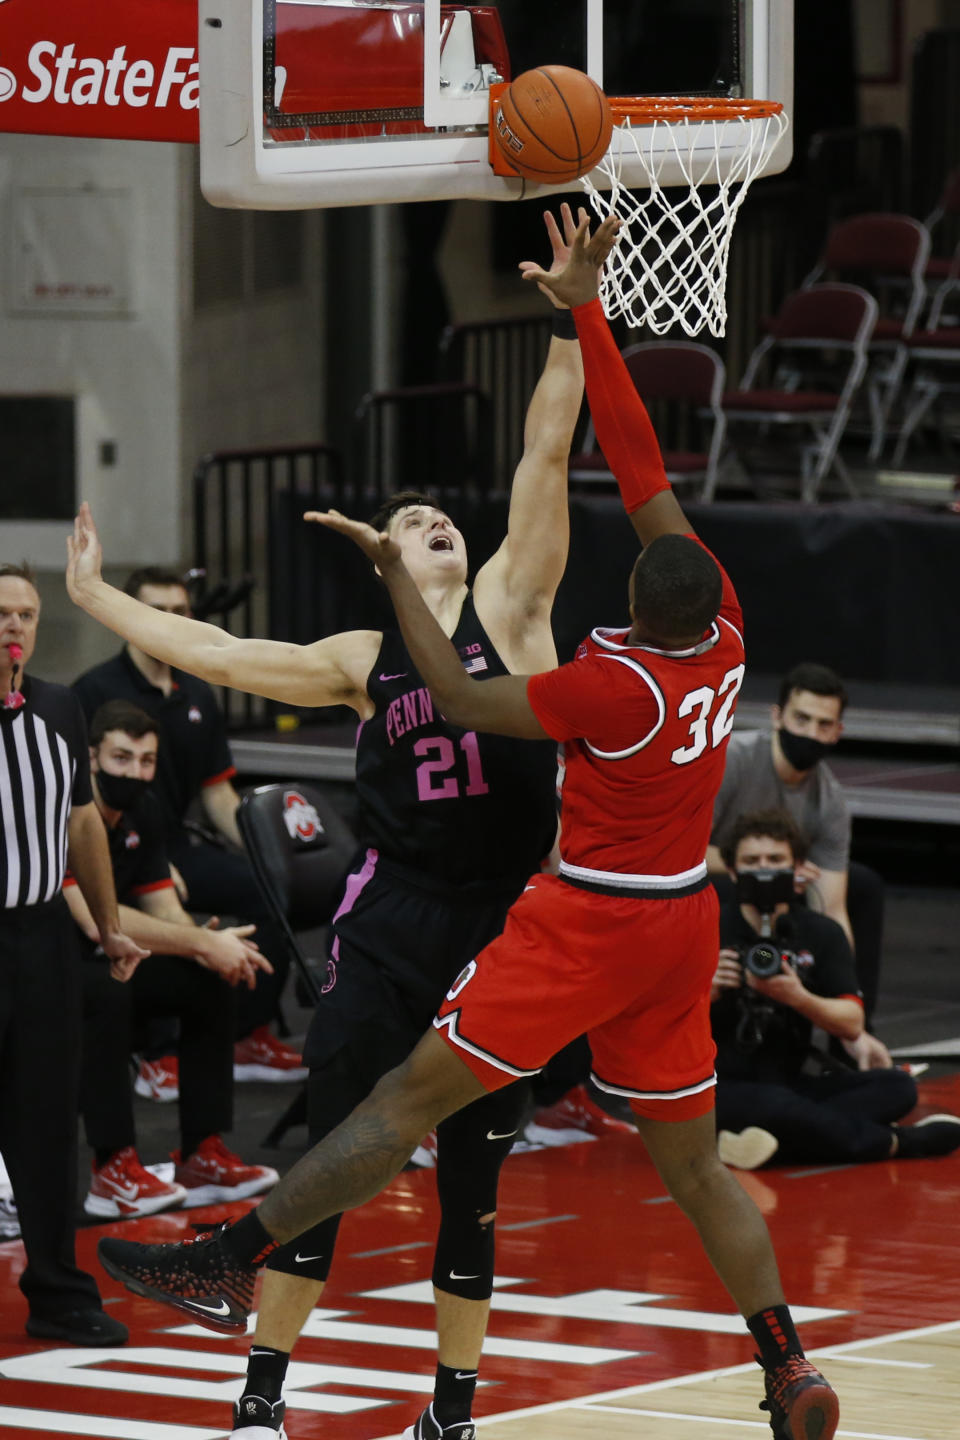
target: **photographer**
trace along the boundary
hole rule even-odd
[[[712,1028],[718,1048],[717,1120],[721,1158],[742,1168],[755,1168],[775,1154],[791,1163],[845,1163],[948,1154],[960,1145],[960,1117],[934,1116],[906,1128],[895,1123],[915,1106],[918,1092],[912,1078],[898,1069],[853,1072],[837,1066],[811,1047],[814,1026],[845,1041],[858,1038],[864,1023],[852,953],[840,925],[797,902],[794,873],[805,857],[805,842],[791,817],[784,811],[761,811],[739,817],[732,829],[722,855],[736,888],[736,899],[720,907],[720,956],[712,993]],[[812,1057],[827,1069],[807,1074],[805,1064]]]

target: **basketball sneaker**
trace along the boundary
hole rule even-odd
[[[225,1334],[244,1334],[252,1306],[257,1271],[242,1264],[228,1253],[222,1238],[226,1225],[221,1225],[211,1233],[176,1244],[150,1245],[110,1237],[101,1239],[98,1245],[98,1257],[106,1272],[135,1294],[170,1305],[210,1329]]]
[[[775,1440],[833,1440],[839,1417],[838,1397],[827,1381],[804,1356],[790,1356],[772,1370],[765,1371],[766,1399],[760,1403],[760,1409],[769,1411],[771,1429]]]
[[[16,1203],[11,1193],[0,1196],[0,1243],[16,1240],[21,1237],[21,1228]]]
[[[753,1170],[765,1164],[777,1152],[779,1142],[772,1133],[760,1127],[751,1126],[738,1133],[726,1130],[718,1131],[718,1152],[721,1162],[728,1166],[744,1170]]]
[[[290,1083],[305,1080],[308,1072],[299,1053],[273,1035],[266,1025],[253,1030],[251,1034],[235,1043],[233,1075],[236,1082],[263,1081],[274,1083]]]
[[[90,1187],[83,1204],[84,1213],[92,1217],[114,1219],[149,1215],[178,1206],[185,1200],[187,1192],[183,1185],[163,1181],[143,1166],[134,1148],[129,1146],[117,1151],[102,1167],[93,1162]]]
[[[272,1188],[278,1182],[279,1174],[273,1167],[246,1164],[226,1146],[217,1134],[206,1138],[186,1160],[182,1162],[179,1149],[173,1153],[175,1184],[184,1189],[183,1209],[252,1197]]]
[[[525,1139],[548,1146],[559,1146],[617,1134],[628,1134],[636,1137],[637,1132],[633,1124],[610,1115],[592,1100],[584,1084],[575,1087],[552,1106],[536,1110],[524,1130]]]
[[[246,1394],[234,1404],[233,1429],[230,1440],[287,1440],[283,1422],[286,1407],[282,1399],[272,1404],[262,1397]]]
[[[177,1056],[166,1056],[155,1060],[141,1060],[134,1084],[135,1093],[141,1097],[151,1099],[159,1103],[169,1103],[179,1099],[179,1073]]]
[[[423,1411],[414,1424],[403,1432],[402,1440],[442,1440],[469,1440],[476,1440],[476,1428],[473,1421],[460,1422],[443,1427],[434,1415],[433,1403]]]

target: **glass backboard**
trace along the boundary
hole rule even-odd
[[[425,0],[200,0],[201,184],[205,196],[215,204],[259,208],[302,208],[463,197],[510,200],[569,189],[495,175],[488,161],[489,86],[539,64],[563,64],[587,71],[611,96],[647,94],[741,96],[792,103],[793,0],[509,0],[471,5]],[[788,138],[771,154],[763,173],[780,171],[791,159]],[[623,177],[627,184],[644,184],[625,151]]]

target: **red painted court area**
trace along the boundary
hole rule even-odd
[[[666,1195],[639,1141],[621,1137],[512,1157],[505,1168],[498,1232],[498,1283],[476,1416],[491,1416],[742,1363],[751,1359],[751,1342],[678,1210]],[[767,1217],[776,1242],[787,1292],[808,1348],[828,1346],[960,1319],[960,1154],[944,1159],[822,1170],[781,1168],[740,1177]],[[429,1281],[436,1207],[432,1174],[414,1171],[401,1177],[382,1198],[346,1220],[332,1281],[291,1366],[287,1422],[289,1440],[366,1440],[400,1434],[431,1394],[434,1361]],[[4,1436],[108,1436],[123,1440],[214,1440],[230,1433],[230,1407],[244,1369],[247,1344],[179,1324],[173,1311],[131,1297],[97,1271],[112,1311],[131,1326],[130,1345],[117,1351],[73,1350],[31,1342],[22,1330],[25,1309],[15,1283],[24,1259],[17,1242],[0,1245],[0,1433]],[[93,1267],[95,1240],[106,1232],[157,1240],[189,1235],[192,1220],[227,1213],[210,1210],[80,1232],[80,1259]],[[922,1111],[960,1110],[960,1076],[921,1085]]]

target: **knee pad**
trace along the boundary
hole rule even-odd
[[[326,1219],[272,1253],[265,1268],[289,1275],[326,1283],[330,1270],[341,1216],[337,1215]]]
[[[437,1189],[442,1213],[432,1277],[435,1288],[466,1299],[485,1300],[492,1295],[495,1246],[494,1216],[496,1209],[499,1172],[519,1130],[519,1103],[501,1102],[502,1091],[497,1096],[476,1102],[438,1126]]]

